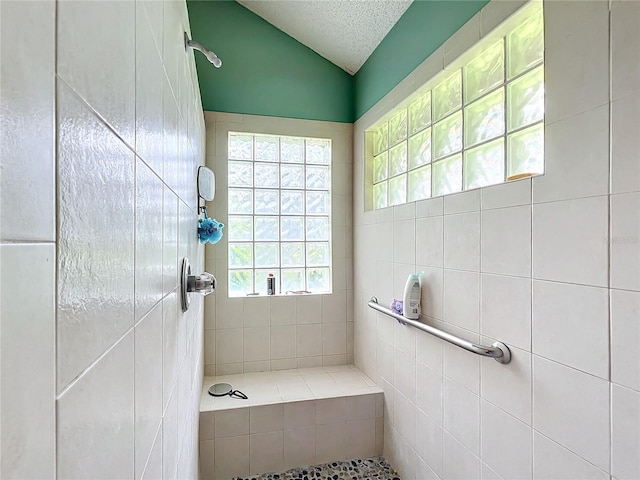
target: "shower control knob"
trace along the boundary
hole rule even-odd
[[[188,276],[187,281],[187,292],[196,292],[201,294],[205,296],[215,291],[216,281],[215,276],[207,272],[203,272],[202,274],[198,275],[192,275]]]

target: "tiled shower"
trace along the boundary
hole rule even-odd
[[[186,6],[180,1],[96,2],[0,1],[1,68],[2,112],[0,194],[1,317],[0,478],[198,478],[200,441],[229,434],[211,424],[203,437],[200,401],[203,376],[354,363],[384,391],[384,406],[375,400],[376,443],[380,438],[378,424],[384,422],[384,454],[405,480],[550,478],[634,480],[640,477],[640,165],[638,155],[640,128],[640,1],[545,1],[545,176],[375,211],[364,211],[364,131],[513,12],[523,2],[493,0],[354,125],[207,112],[203,115],[193,56],[184,54],[182,32],[190,32]],[[220,246],[205,251],[195,238],[197,201],[194,181],[199,164],[216,165],[228,130],[260,132],[273,128],[289,135],[335,135],[341,148],[334,174],[334,292],[331,296],[268,299],[193,298],[189,312],[182,314],[176,289],[179,260],[186,255],[197,270],[207,269],[225,283],[225,253]],[[400,295],[408,273],[422,270],[424,321],[479,343],[506,342],[514,356],[509,366],[478,358],[367,308],[371,295],[385,302]],[[211,214],[225,214],[214,202]]]

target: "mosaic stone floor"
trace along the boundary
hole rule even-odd
[[[398,475],[386,461],[383,457],[376,457],[365,459],[357,459],[348,461],[334,462],[312,466],[292,469],[282,473],[273,473],[247,477],[236,477],[231,480],[368,480],[372,479],[377,480],[401,480]]]

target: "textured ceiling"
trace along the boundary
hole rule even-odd
[[[276,27],[351,74],[356,73],[393,26],[411,4],[413,0],[236,0],[241,4]]]

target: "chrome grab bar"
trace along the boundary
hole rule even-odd
[[[507,345],[501,342],[495,342],[490,346],[479,345],[468,341],[433,327],[405,317],[397,313],[390,309],[380,305],[377,298],[374,295],[368,303],[369,307],[396,319],[400,323],[404,325],[410,325],[475,354],[493,358],[498,362],[502,364],[508,364],[511,360],[511,353]]]

